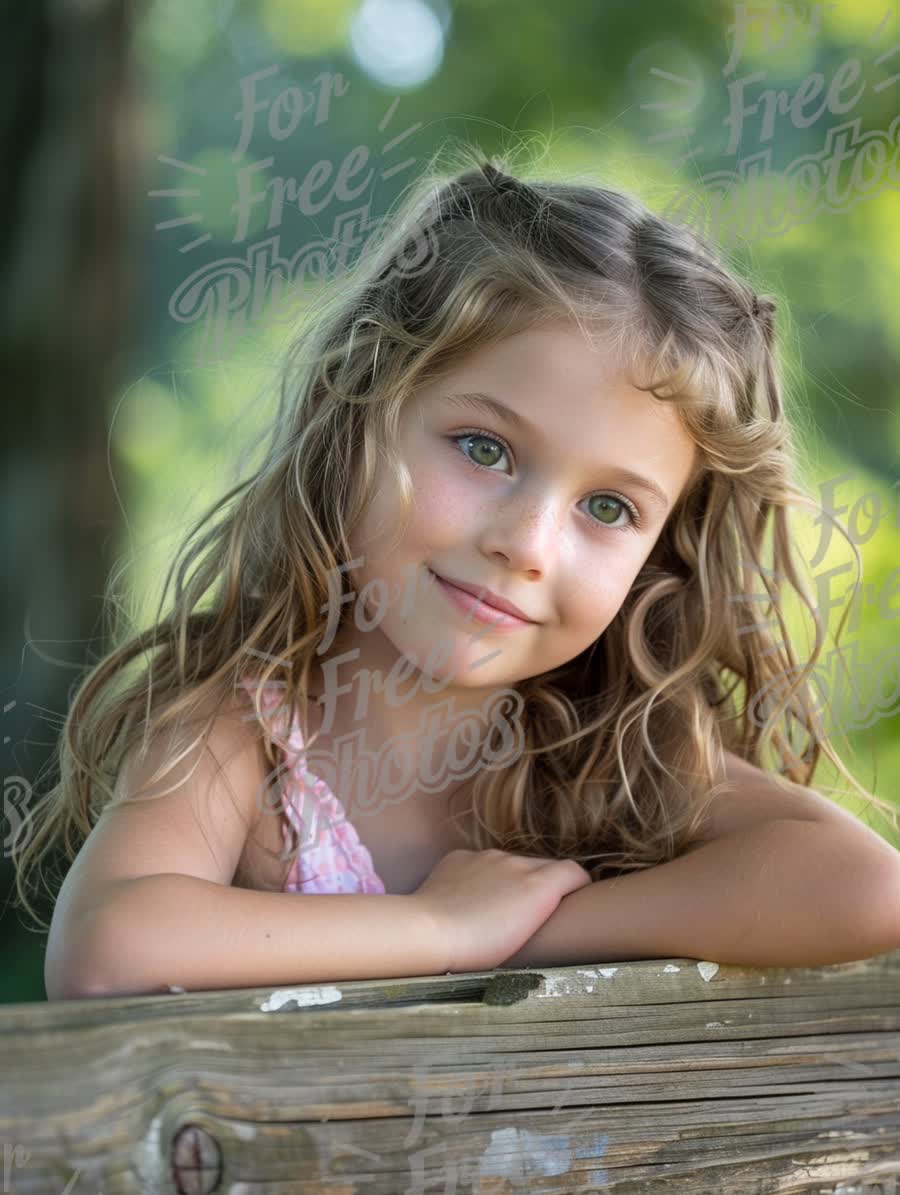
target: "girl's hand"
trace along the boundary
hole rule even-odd
[[[443,857],[411,897],[430,911],[437,932],[447,944],[447,971],[460,972],[494,969],[514,955],[549,918],[566,895],[591,883],[590,874],[575,861],[518,854],[495,849],[478,851],[456,848]]]

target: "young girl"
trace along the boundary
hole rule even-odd
[[[179,563],[172,611],[94,666],[75,694],[61,741],[59,782],[41,801],[16,859],[18,889],[57,842],[73,861],[54,905],[45,968],[48,998],[400,976],[652,957],[686,957],[759,965],[840,963],[900,947],[900,852],[809,785],[822,752],[852,781],[819,722],[808,678],[822,648],[821,623],[805,592],[790,541],[786,505],[810,500],[794,482],[794,454],[776,355],[775,306],[729,270],[703,238],[654,214],[632,197],[596,186],[523,181],[488,164],[468,163],[451,179],[428,183],[366,271],[307,324],[286,372],[276,424],[260,471],[225,497],[219,522]],[[782,615],[785,583],[795,587],[817,620],[816,649],[801,675]]]

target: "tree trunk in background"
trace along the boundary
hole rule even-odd
[[[24,930],[11,900],[10,826],[29,805],[14,777],[32,783],[52,753],[78,672],[101,653],[100,597],[106,583],[120,513],[107,459],[108,427],[127,329],[124,316],[132,287],[127,266],[131,191],[137,170],[133,85],[129,60],[131,10],[124,0],[28,0],[6,21],[2,49],[4,102],[0,106],[4,175],[0,196],[0,332],[2,336],[6,432],[0,445],[5,584],[0,609],[0,716],[4,788],[3,855],[0,865],[4,902],[0,940],[5,965],[0,980],[0,1001],[43,1000],[43,936]]]

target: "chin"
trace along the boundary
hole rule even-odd
[[[392,635],[387,628],[382,628],[398,659],[403,657],[410,662],[403,669],[404,679],[398,679],[397,689],[404,694],[417,682],[417,678],[426,677],[442,690],[450,687],[473,689],[484,687],[483,675],[488,665],[476,666],[483,657],[491,654],[492,649],[482,640],[471,643],[465,632],[448,632],[445,628],[435,634],[411,637],[406,627],[407,634]],[[437,651],[441,633],[447,637],[448,648],[438,656]],[[424,695],[429,691],[418,681],[418,686]],[[430,666],[429,657],[438,657]]]

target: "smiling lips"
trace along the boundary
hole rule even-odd
[[[481,606],[509,616],[523,623],[534,624],[535,620],[531,619],[528,615],[513,603],[486,588],[434,573],[430,570],[437,579],[453,589],[469,595],[476,600],[475,607],[469,607],[477,614],[477,607]]]

